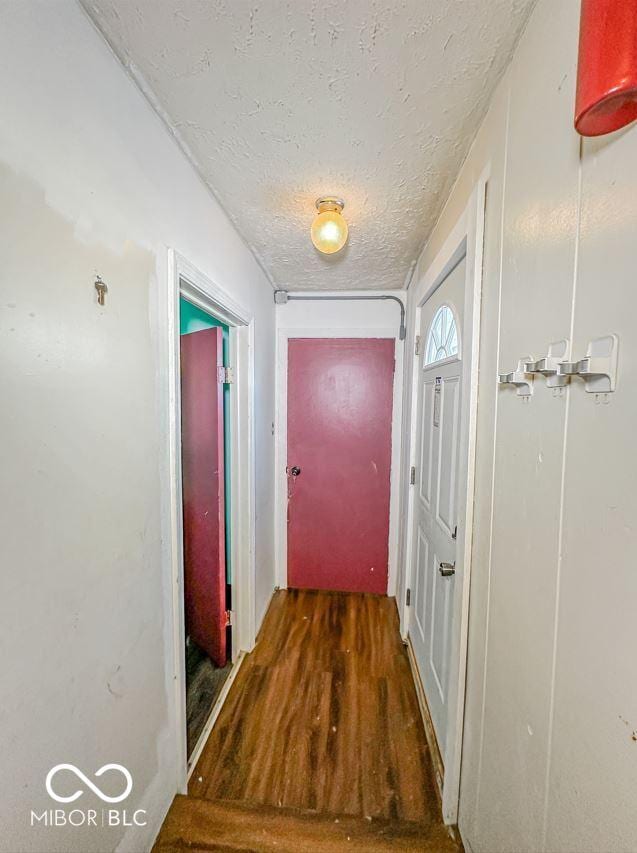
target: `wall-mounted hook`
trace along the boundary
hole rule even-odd
[[[591,340],[588,345],[586,357],[574,362],[563,362],[558,365],[558,375],[569,376],[577,376],[583,379],[585,383],[585,390],[590,393],[607,393],[615,390],[617,367],[618,346],[619,340],[617,335],[613,334]]]
[[[518,396],[523,397],[530,397],[533,392],[533,375],[525,370],[525,365],[534,359],[530,356],[525,356],[518,361],[518,365],[515,371],[498,375],[498,383],[502,385],[509,384],[516,386]]]
[[[97,275],[94,285],[97,292],[97,301],[100,306],[103,306],[105,303],[105,294],[108,292],[108,288],[99,275]]]
[[[526,362],[524,366],[525,372],[532,374],[537,374],[545,376],[547,387],[553,388],[566,386],[570,379],[569,375],[559,373],[558,369],[561,362],[568,357],[568,352],[569,342],[565,339],[549,344],[548,355],[535,361]]]

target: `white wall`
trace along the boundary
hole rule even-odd
[[[422,276],[460,215],[482,170],[491,167],[487,195],[473,563],[466,712],[459,823],[466,845],[474,851],[625,851],[637,849],[637,814],[633,804],[637,784],[637,683],[634,660],[635,645],[637,466],[633,437],[637,415],[637,398],[632,387],[637,359],[634,245],[637,228],[637,126],[602,139],[581,141],[572,128],[580,4],[575,0],[540,0],[437,226],[421,258],[409,294],[412,319]],[[528,406],[509,389],[497,389],[496,372],[512,369],[521,355],[543,356],[550,341],[570,337],[576,359],[584,356],[588,339],[613,332],[620,335],[619,385],[609,400],[596,400],[577,379],[563,396],[554,396],[541,379]],[[412,327],[405,376],[412,377]]]
[[[121,762],[133,773],[134,789],[125,806],[148,809],[149,827],[127,842],[139,850],[149,846],[175,790],[177,777],[171,654],[170,577],[161,523],[167,461],[162,403],[166,376],[159,372],[168,342],[159,337],[160,294],[167,292],[167,247],[175,248],[256,317],[257,614],[261,614],[273,587],[273,449],[275,325],[272,290],[256,262],[161,123],[73,0],[0,3],[0,179],[2,206],[0,289],[0,359],[2,366],[2,592],[0,599],[3,669],[1,683],[2,774],[0,848],[6,850],[111,850],[123,839],[123,829],[30,829],[29,812],[55,806],[43,787],[46,773],[55,763],[72,762],[90,776],[107,762]],[[105,309],[95,305],[94,275],[100,273],[109,287]],[[86,793],[77,805],[97,805]]]
[[[354,301],[305,301],[299,300],[276,306],[276,320],[278,329],[348,329],[370,329],[393,330],[398,338],[400,319],[400,307],[394,300]],[[341,296],[348,295],[393,295],[406,303],[406,292],[401,289],[391,291],[350,291],[332,292],[316,294],[322,296],[336,295]]]

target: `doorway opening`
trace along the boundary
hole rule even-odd
[[[395,344],[392,339],[296,339],[288,341],[288,586],[297,588],[377,593],[384,595],[387,591],[388,565],[392,407]]]
[[[170,558],[172,604],[176,742],[178,750],[176,793],[186,794],[188,779],[202,751],[244,659],[255,645],[255,549],[254,318],[248,311],[177,252],[170,250],[165,325],[169,345],[166,369],[168,377],[167,392],[169,471],[166,540]]]
[[[394,328],[357,328],[338,329],[279,329],[278,340],[276,450],[277,480],[277,584],[280,588],[315,589],[394,596],[399,519],[399,470],[403,348]]]
[[[191,758],[232,667],[232,569],[230,533],[231,459],[229,326],[180,295],[179,305],[180,323],[181,388],[182,486],[184,585],[187,756]]]
[[[462,747],[472,541],[481,286],[486,183],[484,176],[477,186],[468,205],[421,279],[417,282],[415,327],[416,349],[413,365],[410,458],[411,471],[407,526],[408,584],[403,622],[409,654],[442,801],[443,818],[448,825],[457,823]]]

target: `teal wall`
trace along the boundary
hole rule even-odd
[[[223,366],[229,366],[229,327],[211,315],[184,299],[180,296],[180,334],[187,334],[214,327],[221,327],[223,336]],[[232,461],[231,456],[230,427],[230,386],[224,385],[224,480],[225,502],[225,534],[226,556],[226,581],[231,584],[230,517],[231,479],[230,473]]]

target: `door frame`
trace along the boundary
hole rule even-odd
[[[421,313],[423,306],[462,258],[466,257],[463,330],[461,334],[463,369],[459,447],[459,483],[467,483],[458,489],[458,520],[465,519],[458,526],[456,565],[462,567],[461,573],[456,570],[457,585],[452,617],[447,732],[446,743],[437,745],[444,765],[444,779],[442,783],[442,811],[445,824],[456,824],[458,816],[465,698],[473,526],[480,334],[480,325],[487,174],[486,170],[476,184],[467,205],[436,255],[422,275],[413,280],[415,310],[411,319],[413,332],[412,341],[420,333]],[[405,547],[405,588],[413,589],[415,565],[415,488],[410,486],[407,508]],[[409,467],[415,465],[418,445],[417,435],[419,358],[414,356],[411,380],[412,386],[409,441]],[[411,609],[404,599],[402,613],[403,637],[408,638]],[[412,666],[416,658],[411,654]]]
[[[400,497],[400,469],[402,421],[403,367],[404,345],[397,337],[395,327],[345,328],[314,328],[291,328],[279,329],[277,337],[276,369],[275,460],[275,588],[287,589],[287,477],[286,473],[287,457],[287,401],[288,343],[290,339],[305,338],[333,339],[348,338],[371,339],[392,339],[395,343],[395,364],[392,409],[392,432],[390,474],[390,500],[388,554],[388,575],[387,596],[395,596],[398,565],[398,549],[400,533],[399,503]]]
[[[169,565],[172,631],[172,680],[174,684],[177,755],[177,793],[187,793],[187,780],[224,700],[244,654],[252,650],[255,642],[255,459],[254,408],[254,319],[251,313],[232,299],[226,291],[201,272],[179,253],[171,249],[168,253],[167,295],[163,305],[165,313],[162,324],[167,344],[162,365],[167,379],[164,413],[167,418],[168,458],[168,482],[161,492],[168,497],[162,509],[166,559]],[[184,572],[181,443],[180,344],[180,295],[229,326],[230,363],[234,370],[234,381],[231,385],[230,443],[232,456],[230,510],[229,514],[234,618],[232,652],[233,668],[207,722],[190,762],[187,757],[186,722],[185,617],[183,587]]]

